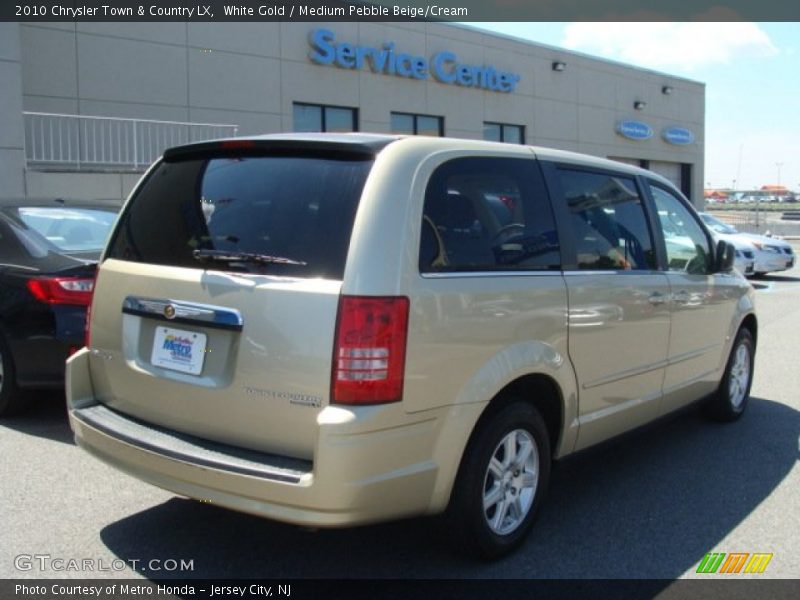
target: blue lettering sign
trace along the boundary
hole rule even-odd
[[[323,29],[313,30],[310,36],[310,43],[314,50],[309,54],[309,58],[315,63],[325,65],[331,64],[335,60],[336,51],[335,46],[331,44],[335,38],[334,33],[329,30]]]
[[[343,68],[353,68],[355,65],[355,51],[353,45],[346,43],[341,43],[336,49],[336,59],[335,61],[337,65]]]
[[[425,57],[402,53],[395,53],[395,46],[393,42],[384,43],[380,49],[348,43],[336,43],[334,33],[326,29],[316,29],[309,34],[309,42],[312,49],[308,56],[311,61],[320,65],[334,65],[340,68],[359,70],[367,67],[373,72],[420,80],[427,80],[431,74],[435,80],[445,84],[476,88],[506,93],[514,92],[521,75],[508,72],[500,72],[490,65],[474,65],[459,63],[456,54],[446,51],[435,54],[429,62]]]
[[[674,145],[688,145],[693,143],[695,139],[693,132],[685,128],[674,126],[663,128],[662,134],[662,138],[667,142]]]
[[[450,84],[454,83],[456,79],[456,76],[452,69],[452,66],[456,60],[455,54],[448,52],[442,52],[435,55],[432,60],[432,68],[434,77],[441,83]]]
[[[645,123],[633,120],[623,120],[618,123],[616,130],[620,135],[629,139],[637,141],[646,140],[652,137],[653,131],[651,127]]]

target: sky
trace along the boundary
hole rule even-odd
[[[693,22],[671,23],[554,23],[467,23],[467,25],[684,77],[706,83],[705,188],[734,187],[738,189],[757,189],[766,184],[779,184],[800,191],[800,23],[709,23]]]

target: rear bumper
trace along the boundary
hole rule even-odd
[[[73,306],[51,306],[33,302],[29,308],[12,319],[6,319],[5,331],[14,361],[18,386],[23,388],[42,389],[63,388],[64,382],[65,362],[69,355],[70,351],[83,345],[85,316],[85,308]]]
[[[89,350],[83,349],[69,360],[67,368],[67,390],[70,423],[78,445],[105,462],[138,478],[175,493],[236,510],[287,522],[318,527],[347,526],[434,512],[446,505],[446,495],[436,483],[440,470],[435,459],[442,414],[406,415],[398,422],[398,415],[381,414],[401,410],[400,404],[352,409],[329,407],[320,412],[318,419],[319,432],[313,462],[241,450],[154,427],[108,409],[94,398],[89,368]]]

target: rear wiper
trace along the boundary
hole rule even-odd
[[[289,258],[246,252],[205,249],[196,249],[191,253],[195,259],[201,261],[240,262],[245,262],[261,264],[280,264],[289,265],[306,266],[307,262],[294,260]]]

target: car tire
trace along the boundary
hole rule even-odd
[[[738,332],[733,344],[723,377],[717,390],[706,406],[706,415],[715,420],[721,422],[729,422],[734,421],[741,417],[747,407],[754,371],[755,344],[751,333],[748,329],[743,327]]]
[[[12,416],[21,412],[26,408],[27,403],[26,399],[21,393],[16,383],[15,371],[13,359],[10,349],[1,333],[0,336],[0,417]]]
[[[536,409],[523,401],[513,401],[483,421],[473,435],[464,454],[446,515],[447,535],[458,551],[477,558],[492,559],[505,555],[520,545],[532,527],[548,485],[551,465],[550,441],[544,421]]]

